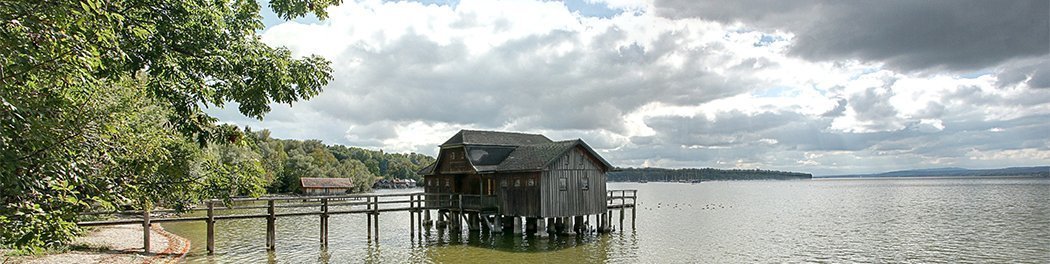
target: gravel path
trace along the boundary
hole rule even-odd
[[[151,252],[147,254],[142,252],[142,225],[129,225],[122,225],[101,227],[77,239],[72,245],[74,249],[63,253],[29,257],[15,257],[8,259],[2,259],[4,263],[99,263],[112,264],[135,263],[174,263],[179,261],[190,248],[189,240],[167,232],[157,224],[151,228]]]

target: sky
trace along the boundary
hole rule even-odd
[[[541,133],[555,140],[581,138],[617,167],[698,167],[788,170],[827,175],[945,167],[985,168],[1050,165],[1050,1],[1010,1],[954,0],[817,1],[741,0],[735,1],[641,0],[507,1],[502,0],[348,1],[328,9],[329,19],[303,18],[285,22],[264,10],[265,31],[259,32],[264,43],[288,48],[295,56],[320,55],[332,61],[334,78],[319,96],[289,105],[275,104],[262,121],[242,116],[233,103],[207,111],[227,123],[270,130],[275,138],[319,139],[327,143],[398,152],[437,153],[437,146],[461,129],[496,130]]]

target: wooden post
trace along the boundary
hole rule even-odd
[[[517,216],[513,216],[513,231],[512,233],[516,235],[522,234],[523,230],[523,224],[522,217]]]
[[[632,223],[632,230],[636,229],[635,228],[635,224],[637,207],[637,190],[632,191],[632,208],[631,212],[632,220],[631,225]]]
[[[597,214],[596,216],[595,214],[596,222],[596,228],[598,233],[602,233],[604,229],[605,225],[603,214]]]
[[[266,246],[269,251],[275,250],[275,218],[276,220],[275,211],[275,204],[274,200],[267,200],[268,207],[267,211],[268,213],[266,231]]]
[[[214,201],[207,201],[207,221],[206,219],[207,226],[207,244],[206,248],[209,254],[214,254],[214,224],[215,222],[213,208],[214,210]]]
[[[144,253],[150,253],[150,229],[151,225],[150,220],[150,214],[149,209],[147,203],[143,202],[143,229]]]
[[[374,202],[372,207],[373,211],[373,217],[375,218],[373,222],[374,225],[375,239],[376,242],[379,242],[379,237],[380,233],[379,226],[379,213],[378,209],[379,205],[379,197],[374,195],[373,200]]]
[[[321,206],[320,233],[321,231],[320,238],[322,247],[327,248],[328,244],[328,198],[321,198],[322,205]]]
[[[462,194],[458,195],[457,194],[458,200],[458,206],[459,210],[456,215],[456,231],[461,233],[462,229],[462,223],[463,221],[461,215],[462,215],[464,210],[463,203],[463,198]]]
[[[372,236],[373,232],[372,227],[373,226],[372,221],[372,213],[370,212],[366,212],[366,217],[367,221],[366,225],[368,234],[367,238],[370,242],[372,240]],[[372,197],[368,196],[370,197],[366,197],[366,211],[370,211],[372,208],[372,202],[371,204]]]
[[[415,207],[415,199],[414,195],[410,195],[409,197],[409,201],[410,227],[410,237],[413,238],[415,237],[415,211],[414,213]]]
[[[432,220],[429,208],[425,208],[423,211],[423,226],[426,230],[428,236],[429,235],[431,224],[432,226]],[[426,207],[426,203],[424,201],[423,206]]]
[[[619,223],[620,231],[623,232],[623,228],[625,212],[626,203],[625,200],[625,191],[621,191],[621,202],[620,213],[619,218],[620,216]]]

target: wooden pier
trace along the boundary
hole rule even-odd
[[[187,211],[206,211],[206,216],[150,217],[159,213],[178,213],[172,210],[101,212],[87,213],[83,215],[137,215],[141,218],[77,222],[80,227],[134,224],[141,224],[144,228],[143,236],[144,252],[150,252],[150,226],[155,223],[204,221],[207,226],[207,249],[209,254],[214,253],[216,232],[215,223],[221,220],[250,219],[266,219],[266,234],[265,247],[269,250],[274,250],[277,242],[275,219],[283,217],[318,216],[320,220],[319,228],[320,246],[328,247],[328,218],[334,215],[366,214],[368,239],[378,243],[380,235],[379,214],[394,212],[409,212],[410,239],[421,239],[425,235],[429,235],[432,228],[446,229],[451,233],[461,233],[465,227],[470,231],[499,233],[509,227],[514,234],[531,233],[546,237],[547,233],[568,234],[578,234],[591,228],[580,226],[584,223],[596,223],[595,231],[600,233],[611,232],[615,211],[619,211],[619,231],[624,231],[625,210],[630,209],[631,229],[635,227],[637,190],[609,190],[607,194],[606,212],[595,216],[595,222],[590,222],[583,216],[543,219],[512,217],[499,215],[494,196],[419,192],[398,194],[362,194],[327,196],[235,198],[228,201],[218,200],[207,200],[202,206]],[[266,208],[266,213],[254,213],[240,214],[223,212]],[[304,211],[300,208],[317,208]],[[438,220],[431,219],[435,214]],[[519,225],[508,225],[513,222]]]

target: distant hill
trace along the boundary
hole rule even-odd
[[[999,176],[1021,176],[1044,177],[1050,177],[1050,166],[1038,166],[1036,167],[1013,167],[993,169],[969,169],[952,167],[895,171],[871,174],[856,174],[846,175],[818,176],[821,178],[848,178],[871,177],[928,177],[939,176],[962,177]]]
[[[676,169],[654,168],[619,168],[608,173],[608,180],[613,182],[640,181],[692,181],[696,180],[705,181],[738,180],[778,180],[811,179],[813,175],[806,173],[751,169],[734,169],[728,170],[708,168],[690,168]]]

